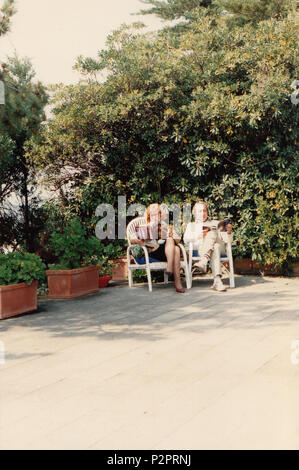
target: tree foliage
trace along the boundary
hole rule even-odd
[[[174,20],[184,18],[188,20],[194,11],[200,7],[204,7],[205,8],[211,6],[214,0],[141,0],[144,4],[152,6],[148,9],[142,9],[139,14],[154,14],[163,19],[164,20]]]
[[[173,29],[176,31],[184,30],[188,24],[193,22],[197,17],[217,11],[221,14],[227,14],[231,24],[236,24],[241,25],[248,22],[254,24],[272,18],[279,20],[283,19],[291,12],[295,12],[297,3],[296,0],[140,0],[145,4],[152,7],[140,10],[140,14],[154,14],[164,20],[183,20],[186,22],[181,24],[181,29],[174,25]]]
[[[109,36],[106,48],[99,52],[97,59],[79,57],[76,66],[87,79],[77,85],[57,87],[54,102],[54,118],[48,122],[39,138],[31,142],[27,157],[43,175],[47,183],[63,191],[65,208],[68,204],[76,207],[82,218],[92,217],[97,204],[106,201],[114,203],[118,194],[126,194],[128,202],[170,202],[203,198],[208,199],[212,212],[232,215],[237,240],[236,253],[262,262],[287,266],[298,257],[298,239],[296,231],[298,155],[296,151],[298,139],[298,109],[290,102],[291,84],[298,73],[298,49],[296,41],[296,20],[293,14],[280,18],[273,17],[243,24],[231,23],[231,17],[216,9],[195,17],[187,30],[176,36],[166,30],[145,34],[140,24],[124,26]],[[95,77],[102,71],[106,78],[100,83]],[[169,6],[180,3],[168,1]]]
[[[241,24],[248,22],[255,24],[259,22],[273,18],[279,20],[281,20],[286,17],[290,13],[295,11],[297,1],[291,0],[221,0],[221,3],[224,8],[233,15],[235,20]]]
[[[14,143],[11,138],[7,135],[0,135],[0,201],[2,201],[10,194],[13,183],[14,185],[13,172],[14,160],[13,155],[15,147]]]
[[[10,24],[11,18],[16,12],[16,10],[14,6],[15,4],[15,0],[4,0],[3,4],[0,8],[0,36],[1,36],[7,33],[10,29]]]
[[[34,185],[35,177],[25,158],[25,142],[33,135],[38,133],[41,122],[45,120],[44,108],[47,102],[46,90],[40,82],[34,83],[35,73],[29,60],[15,56],[8,59],[6,64],[2,64],[2,78],[5,84],[6,96],[5,106],[0,106],[0,195],[1,217],[4,217],[3,207],[7,198],[13,193],[20,199],[22,208],[24,224],[23,229],[23,235],[19,234],[21,240],[30,248],[30,240],[34,235],[34,231],[30,225],[29,202],[30,186]]]

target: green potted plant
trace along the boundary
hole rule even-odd
[[[99,288],[100,241],[95,236],[87,237],[84,229],[79,219],[76,217],[70,220],[63,233],[56,232],[51,235],[49,243],[52,250],[59,260],[59,264],[51,264],[46,272],[49,290],[49,298],[61,298],[65,299],[77,297],[91,293],[97,292]]]
[[[127,265],[126,248],[120,244],[110,243],[104,247],[104,251],[103,253],[105,258],[110,261],[109,268],[111,267],[111,273],[113,281],[122,281],[127,280],[128,270]]]
[[[11,317],[22,313],[37,310],[37,290],[38,282],[45,278],[45,270],[46,266],[38,255],[24,252],[10,252],[6,254],[0,254],[0,319]]]

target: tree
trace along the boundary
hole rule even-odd
[[[34,83],[33,79],[35,74],[31,64],[27,59],[20,60],[17,56],[8,59],[7,64],[3,64],[3,78],[6,90],[6,105],[0,108],[0,203],[2,207],[2,213],[5,212],[3,208],[8,196],[13,193],[20,198],[24,224],[24,233],[20,235],[20,241],[23,240],[28,250],[32,249],[32,239],[34,234],[30,226],[30,211],[29,202],[31,190],[35,183],[35,177],[25,158],[25,143],[32,135],[38,133],[41,122],[45,119],[44,108],[47,102],[47,97],[45,89],[40,82]]]
[[[58,185],[70,184],[69,193],[81,186],[83,181],[96,174],[108,198],[110,193],[126,192],[129,198],[150,198],[153,193],[160,199],[166,194],[174,192],[174,187],[169,185],[172,178],[176,178],[178,173],[177,162],[171,150],[177,147],[175,139],[171,139],[173,118],[170,104],[173,94],[177,92],[176,102],[180,103],[188,92],[188,71],[179,70],[177,53],[170,44],[166,45],[164,40],[153,42],[152,36],[143,35],[139,25],[137,29],[123,28],[110,36],[107,50],[101,52],[97,63],[81,58],[76,67],[89,72],[106,68],[110,73],[105,85],[93,81],[87,84],[57,89],[55,114],[56,118],[48,122],[42,145],[30,151],[32,159],[37,152],[36,162],[44,164],[49,180]],[[186,91],[177,89],[176,82],[185,82]],[[146,175],[145,168],[152,168]],[[143,179],[142,187],[138,182]]]
[[[5,0],[3,5],[0,9],[0,36],[4,35],[5,34],[9,31],[11,18],[16,12],[16,9],[14,8],[15,0]]]

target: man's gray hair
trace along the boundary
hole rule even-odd
[[[197,206],[201,205],[205,205],[207,209],[208,212],[209,210],[209,208],[207,203],[203,200],[200,200],[196,202],[193,207],[192,212],[192,213],[194,217]]]

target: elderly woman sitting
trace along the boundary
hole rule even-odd
[[[145,218],[147,223],[146,227],[137,227],[136,234],[136,238],[131,238],[130,240],[132,244],[145,245],[149,252],[149,262],[167,262],[167,274],[174,274],[174,285],[177,292],[184,293],[185,291],[182,285],[180,275],[180,248],[175,244],[179,243],[180,239],[171,225],[169,225],[165,222],[166,216],[159,204],[152,204],[145,210]],[[137,263],[144,264],[145,262],[144,256],[140,256],[136,253],[135,258]]]

